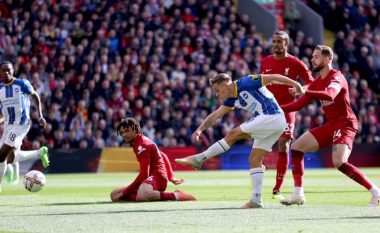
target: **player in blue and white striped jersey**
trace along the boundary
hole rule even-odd
[[[14,71],[13,66],[9,61],[0,62],[0,79],[4,81],[0,85],[0,103],[1,113],[4,119],[4,129],[3,134],[0,140],[0,193],[1,191],[1,182],[6,170],[6,162],[11,163],[15,163],[34,158],[40,157],[45,168],[49,165],[48,154],[47,147],[42,147],[38,150],[30,151],[20,151],[22,141],[29,131],[31,122],[30,121],[30,103],[29,96],[31,96],[36,104],[39,119],[39,123],[42,127],[46,127],[46,121],[42,115],[41,102],[39,97],[28,80],[15,78],[13,75]]]
[[[239,108],[248,111],[251,115],[252,119],[229,131],[225,137],[214,144],[205,151],[199,154],[176,160],[177,163],[190,166],[199,169],[205,160],[225,152],[237,141],[253,137],[254,141],[249,159],[250,167],[250,173],[252,184],[252,198],[241,207],[246,208],[263,208],[261,195],[264,169],[262,162],[265,155],[272,150],[272,146],[283,132],[286,126],[286,120],[283,112],[273,95],[265,86],[272,83],[282,83],[295,87],[298,93],[305,92],[300,84],[284,76],[276,74],[254,75],[248,75],[234,82],[228,74],[222,73],[210,79],[210,83],[218,98],[224,101],[223,105],[206,117],[193,135],[194,140],[198,140],[202,132],[213,125],[227,113],[235,108]]]

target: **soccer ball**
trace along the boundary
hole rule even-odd
[[[37,192],[41,190],[46,184],[46,180],[45,175],[41,172],[36,170],[32,170],[25,174],[25,175],[23,183],[26,190],[30,191],[31,192]]]

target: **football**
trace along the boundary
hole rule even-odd
[[[35,170],[31,170],[25,174],[24,180],[23,182],[25,189],[31,192],[37,192],[43,189],[43,188],[46,184],[46,180],[45,176],[42,172]]]

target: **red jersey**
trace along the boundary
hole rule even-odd
[[[296,101],[292,103],[285,105],[281,106],[285,112],[297,111],[308,104],[313,98],[319,99],[326,116],[327,121],[336,121],[349,120],[354,123],[354,128],[357,128],[357,120],[355,115],[350,105],[349,92],[347,81],[340,71],[332,69],[323,80],[319,75],[311,84],[310,84],[307,91]]]
[[[319,99],[321,103],[324,112],[328,121],[344,120],[348,119],[349,120],[357,121],[356,117],[351,107],[350,103],[348,83],[343,74],[339,71],[332,69],[324,79],[319,76],[310,84],[306,95]]]
[[[298,77],[302,79],[305,85],[309,84],[313,81],[313,77],[304,63],[297,58],[289,54],[283,59],[275,59],[273,55],[268,56],[263,59],[261,63],[261,74],[280,74],[285,76],[293,80],[297,81]],[[290,94],[289,91],[290,86],[282,84],[273,84],[265,86],[274,94],[274,96],[280,105],[286,104],[294,101],[295,97]]]
[[[160,151],[154,142],[151,139],[141,134],[137,136],[137,137],[134,143],[133,148],[135,154],[140,165],[140,169],[139,174],[134,181],[130,184],[125,192],[136,189],[146,179],[151,176],[160,177],[166,180],[171,180],[174,176],[169,160],[166,154]]]

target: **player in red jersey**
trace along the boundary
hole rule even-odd
[[[299,193],[299,189],[302,188],[303,166],[303,153],[315,151],[321,148],[327,147],[332,145],[332,160],[335,167],[340,171],[370,191],[372,195],[370,206],[378,206],[380,198],[380,191],[359,169],[348,162],[348,158],[351,152],[353,143],[358,127],[358,123],[355,115],[350,105],[349,91],[347,81],[341,72],[332,68],[333,51],[330,47],[322,45],[318,45],[313,52],[312,59],[313,71],[318,72],[319,76],[310,84],[307,91],[296,101],[281,107],[286,112],[297,111],[310,102],[313,98],[320,100],[322,107],[328,122],[305,133],[292,144],[291,149],[292,156],[296,158],[293,162],[293,168],[298,179],[295,185],[295,192],[288,197],[280,201],[283,205],[303,204],[305,200],[304,195]]]
[[[122,119],[117,128],[118,133],[124,138],[125,142],[133,144],[133,148],[140,165],[140,170],[139,174],[136,178],[130,185],[113,190],[110,195],[113,202],[130,201],[161,201],[172,200],[185,201],[196,200],[195,197],[180,190],[177,190],[173,192],[164,192],[166,189],[168,181],[169,181],[176,185],[184,183],[184,180],[175,178],[169,161],[166,154],[160,151],[152,140],[143,135],[142,134],[140,124],[133,118],[125,118],[127,119]]]
[[[289,38],[288,34],[284,31],[276,31],[272,37],[273,45],[273,55],[268,56],[263,59],[261,65],[261,73],[266,74],[280,74],[286,76],[291,79],[296,81],[300,78],[303,82],[306,85],[312,82],[313,78],[310,72],[304,63],[297,58],[287,53]],[[273,198],[281,200],[283,198],[280,192],[289,163],[289,153],[290,141],[294,138],[295,116],[295,112],[285,113],[287,124],[286,129],[277,141],[278,153],[276,183],[273,189]],[[289,92],[289,86],[281,84],[267,85],[267,87],[274,95],[274,96],[280,105],[284,105],[292,102],[295,100],[295,96]]]

